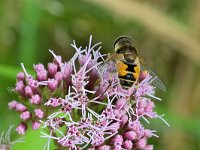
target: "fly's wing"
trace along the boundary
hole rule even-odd
[[[156,74],[153,70],[152,72],[152,70],[149,66],[145,64],[143,60],[141,60],[141,69],[143,70],[147,70],[148,72],[154,79],[152,82],[153,86],[154,85],[163,91],[166,92],[166,88],[164,84],[161,80]]]
[[[111,63],[112,65],[113,59],[112,58],[114,54],[109,54],[111,53],[107,54],[107,59],[102,63],[98,66],[98,70],[100,74],[105,73],[103,72],[107,71],[110,66]]]
[[[103,73],[105,71],[109,71],[111,73],[116,73],[117,71],[115,64],[117,60],[119,60],[123,58],[123,56],[121,55],[115,54],[117,53],[113,53],[111,54],[110,52],[108,55],[107,53],[107,58],[103,63],[98,66],[98,69],[100,73]]]
[[[155,78],[152,83],[154,85],[163,91],[166,92],[166,87],[159,77],[152,71],[150,67],[146,66],[147,70],[152,77],[156,77]]]

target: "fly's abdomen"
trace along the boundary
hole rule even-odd
[[[124,61],[118,61],[117,64],[118,76],[120,85],[124,88],[127,89],[133,86],[138,80],[139,75],[140,73],[140,69],[138,65],[136,64],[131,64]]]
[[[129,88],[133,86],[133,85],[136,81],[136,80],[133,75],[133,73],[128,73],[124,76],[122,76],[118,75],[119,80],[120,84],[123,88]]]

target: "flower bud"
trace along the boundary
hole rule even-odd
[[[144,108],[138,108],[137,110],[138,116],[140,116],[144,114]]]
[[[147,105],[145,109],[146,112],[152,112],[155,105],[154,104],[152,101],[148,101]]]
[[[25,89],[25,95],[29,98],[31,98],[33,96],[33,92],[31,87],[30,86],[26,86]]]
[[[140,149],[146,148],[145,147],[147,143],[147,142],[146,138],[142,138],[138,140],[135,144],[136,147]]]
[[[44,112],[40,109],[35,109],[34,112],[36,116],[40,119],[42,119],[44,116]]]
[[[14,100],[10,102],[9,101],[8,105],[10,109],[14,109],[15,111],[17,104],[18,103]]]
[[[113,145],[116,146],[118,145],[121,146],[123,142],[123,137],[121,135],[117,134],[112,140]]]
[[[128,116],[124,114],[125,115],[122,115],[120,119],[121,121],[121,125],[119,126],[123,127],[124,127],[124,126],[128,121]]]
[[[127,131],[129,132],[125,132],[123,137],[126,139],[131,140],[135,140],[137,138],[137,134],[133,131]]]
[[[26,130],[27,130],[27,126],[23,123],[20,123],[18,127],[17,126],[16,130],[18,134],[23,134],[21,135],[25,134]]]
[[[64,68],[63,79],[63,80],[67,81],[71,78],[72,70],[73,69],[71,64],[65,64]]]
[[[32,124],[32,128],[33,130],[37,130],[40,126],[40,122],[34,121]]]
[[[59,85],[63,79],[63,73],[61,72],[57,72],[55,75],[55,78],[57,81]]]
[[[25,80],[25,76],[23,72],[19,72],[17,75],[17,81],[24,81]]]
[[[48,63],[48,74],[51,78],[54,77],[54,76],[56,73],[58,69],[58,66],[54,63]]]
[[[125,140],[127,141],[123,142],[123,147],[127,150],[131,150],[133,146],[133,144],[131,140]]]
[[[31,113],[29,111],[25,111],[21,113],[20,118],[25,121],[30,119],[31,117]]]
[[[16,111],[21,112],[23,112],[27,110],[27,109],[23,104],[19,103],[17,103],[16,107]]]
[[[40,72],[44,70],[45,70],[45,68],[43,64],[36,64],[35,66],[34,64],[34,68],[37,74],[37,72]]]
[[[25,86],[23,82],[24,81],[18,81],[16,84],[15,91],[22,95],[23,97],[24,94],[24,90]]]
[[[49,79],[48,82],[48,89],[53,92],[57,89],[58,83],[58,81],[54,79]]]
[[[47,71],[45,70],[43,70],[39,72],[35,72],[37,73],[37,80],[40,81],[46,81],[47,79]]]
[[[120,127],[120,123],[118,122],[114,122],[116,123],[113,123],[108,127],[112,129],[109,130],[114,133],[114,132],[118,131],[119,127]]]
[[[142,100],[138,102],[138,107],[139,107],[142,108],[140,107],[145,108],[147,106],[148,102],[146,100]]]
[[[29,100],[31,104],[36,104],[37,105],[41,104],[42,100],[40,96],[41,95],[36,94],[32,96]]]

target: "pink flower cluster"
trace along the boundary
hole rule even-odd
[[[98,43],[91,47],[92,38],[90,37],[89,46],[84,49],[76,46],[75,41],[72,45],[76,52],[69,62],[63,62],[61,56],[57,56],[51,51],[55,59],[47,65],[47,69],[41,64],[34,65],[34,69],[36,73],[36,78],[29,74],[22,63],[22,67],[24,72],[20,72],[17,76],[17,81],[15,91],[18,93],[20,102],[14,100],[9,103],[9,108],[15,110],[20,113],[21,122],[16,130],[20,134],[25,134],[27,128],[27,124],[31,121],[33,130],[37,129],[41,126],[48,129],[49,133],[42,132],[41,137],[46,137],[48,141],[45,147],[49,148],[51,140],[57,141],[59,147],[65,147],[72,150],[84,149],[95,150],[121,150],[125,149],[127,150],[136,149],[149,150],[153,149],[153,145],[149,145],[147,141],[149,137],[156,136],[154,130],[146,129],[140,122],[142,118],[149,123],[148,118],[159,118],[165,120],[154,111],[154,103],[151,98],[161,100],[155,96],[155,87],[151,84],[154,79],[148,74],[143,75],[142,79],[138,85],[127,90],[123,89],[118,82],[117,74],[112,72],[116,65],[111,63],[104,68],[98,69],[104,61],[104,56],[99,52],[100,48]]]

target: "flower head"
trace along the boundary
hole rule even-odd
[[[148,145],[148,138],[155,136],[154,131],[155,130],[145,129],[141,122],[141,118],[148,122],[147,118],[159,118],[163,120],[162,116],[159,116],[154,110],[155,105],[151,98],[156,98],[155,93],[155,87],[151,84],[153,79],[149,74],[141,78],[137,86],[134,86],[129,89],[123,89],[119,83],[117,74],[111,71],[115,65],[114,63],[109,64],[106,68],[99,68],[100,64],[104,63],[103,55],[98,51],[100,50],[99,43],[91,46],[92,38],[90,38],[89,45],[84,49],[76,46],[75,41],[72,45],[76,52],[70,61],[64,62],[61,56],[56,55],[53,51],[50,50],[54,58],[53,61],[48,63],[47,70],[43,64],[37,64],[33,66],[36,73],[36,78],[29,74],[22,63],[23,73],[20,72],[17,76],[17,82],[15,90],[20,96],[22,103],[16,101],[16,100],[9,103],[9,108],[18,111],[22,121],[16,130],[20,134],[25,134],[28,122],[32,121],[32,129],[35,130],[41,127],[48,129],[50,134],[42,132],[42,136],[48,139],[47,147],[51,139],[55,141],[62,147],[65,147],[71,149],[94,149],[105,150],[113,148],[114,149],[131,149],[135,148],[146,149],[152,149],[153,145]],[[30,104],[34,109],[29,109]],[[23,105],[25,101],[27,105]]]

